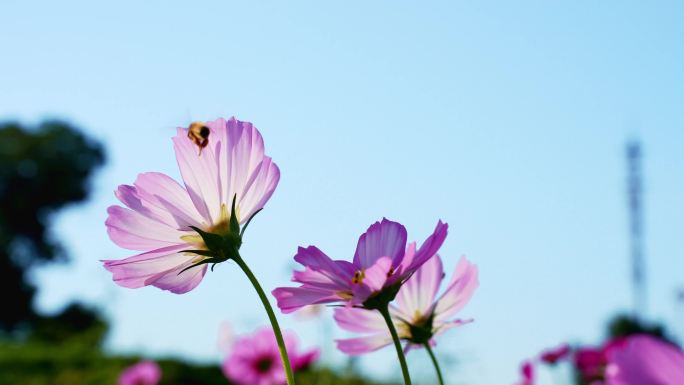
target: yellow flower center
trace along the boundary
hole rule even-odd
[[[229,226],[230,214],[225,204],[222,203],[219,218],[216,224],[210,225],[203,223],[202,229],[207,232],[217,234],[224,234],[229,231]],[[183,235],[179,238],[197,249],[206,250],[207,248],[201,236],[196,233]],[[239,221],[239,207],[236,207],[236,216]]]
[[[359,270],[354,273],[352,280],[353,285],[354,284],[360,284],[362,283],[365,276],[365,271],[363,270]]]

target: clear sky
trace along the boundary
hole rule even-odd
[[[684,286],[684,109],[684,4],[680,1],[475,1],[416,2],[394,1],[294,1],[204,2],[138,1],[96,2],[4,0],[0,5],[0,118],[32,123],[47,117],[66,118],[106,144],[110,160],[94,181],[93,199],[58,216],[56,233],[73,253],[73,263],[44,270],[34,276],[41,289],[37,305],[50,312],[77,298],[101,307],[114,323],[107,347],[116,352],[140,351],[153,357],[169,354],[200,361],[219,360],[215,334],[221,320],[230,320],[238,331],[248,331],[267,321],[250,287],[235,265],[222,264],[194,291],[181,297],[152,288],[130,290],[117,287],[97,260],[131,255],[110,243],[103,224],[117,184],[131,183],[140,171],[160,171],[179,177],[170,140],[176,126],[231,115],[254,122],[264,135],[267,151],[281,167],[282,180],[271,201],[250,228],[243,253],[267,288],[287,284],[296,246],[314,244],[337,258],[351,258],[359,234],[383,216],[406,223],[410,239],[423,240],[439,218],[450,223],[450,234],[441,252],[450,271],[462,254],[480,266],[481,287],[461,315],[477,322],[449,333],[436,351],[450,362],[448,373],[454,384],[510,384],[516,379],[519,361],[561,341],[598,342],[607,318],[630,307],[624,144],[633,136],[643,140],[650,319],[666,322],[684,340],[684,310],[676,305],[675,292]],[[361,359],[361,369],[378,378],[400,377],[391,349]],[[299,331],[307,346],[322,342],[318,325],[283,316],[285,326]],[[431,376],[423,351],[410,354],[412,371]],[[328,351],[327,359],[341,365],[342,353]]]

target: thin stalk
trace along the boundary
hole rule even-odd
[[[432,361],[436,371],[438,379],[440,385],[444,385],[444,382],[440,367],[437,360],[435,355],[428,341],[424,345],[424,346],[428,353]]]
[[[256,278],[252,272],[241,257],[233,257],[233,259],[247,276],[255,289],[266,311],[276,337],[277,343],[279,348],[280,354],[285,371],[288,385],[294,385],[295,383],[294,377],[281,330],[274,312],[264,291]]]
[[[378,310],[382,315],[385,321],[392,336],[393,341],[396,349],[402,372],[405,385],[411,385],[411,381],[403,350],[401,346],[400,340],[390,315],[388,305],[383,305],[385,306],[378,309]]]

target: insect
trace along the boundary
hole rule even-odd
[[[204,123],[200,122],[192,122],[188,128],[188,132],[187,136],[193,143],[199,147],[199,155],[201,155],[202,149],[208,145],[210,130]]]

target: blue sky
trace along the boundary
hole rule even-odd
[[[447,370],[454,383],[505,384],[516,380],[519,361],[563,340],[593,342],[600,340],[606,319],[630,305],[624,145],[633,136],[643,140],[650,319],[666,322],[684,340],[684,310],[675,303],[675,291],[683,287],[684,167],[684,45],[684,4],[678,1],[596,1],[366,2],[166,2],[40,2],[7,0],[0,7],[0,118],[32,123],[47,117],[66,118],[106,144],[110,161],[94,181],[93,199],[60,215],[56,232],[73,253],[73,263],[38,272],[39,307],[49,312],[76,298],[98,305],[115,323],[107,346],[114,352],[140,351],[153,357],[169,354],[200,361],[217,360],[216,330],[221,320],[230,320],[240,332],[267,321],[246,281],[234,265],[222,264],[194,291],[181,297],[154,289],[129,290],[116,287],[97,260],[129,255],[109,242],[103,225],[116,185],[132,182],[139,171],[162,171],[179,178],[170,140],[176,126],[231,115],[254,122],[264,135],[268,151],[282,169],[282,181],[266,209],[251,226],[243,252],[267,288],[287,284],[296,246],[314,244],[337,258],[351,257],[359,234],[383,216],[406,223],[411,239],[422,240],[440,218],[450,223],[450,234],[442,252],[449,270],[463,254],[479,265],[482,285],[462,315],[477,321],[446,336],[436,352],[451,363]],[[361,369],[378,378],[399,378],[390,350],[362,358]],[[298,330],[307,345],[322,343],[318,326],[281,316],[286,327]],[[431,378],[422,351],[411,357],[412,370]],[[345,357],[331,350],[326,359],[341,365]]]

